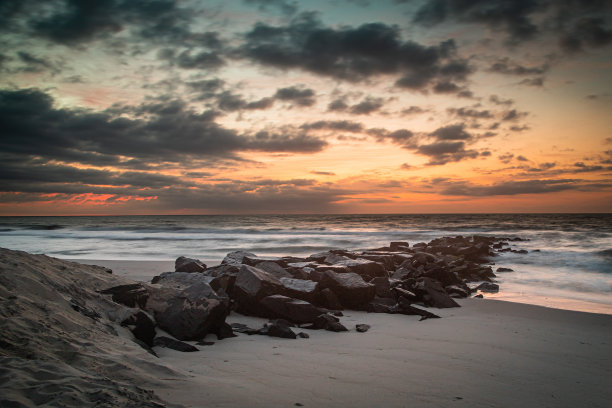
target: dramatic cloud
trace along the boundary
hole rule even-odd
[[[253,136],[239,134],[233,130],[224,128],[215,122],[215,113],[210,111],[196,112],[186,108],[183,102],[177,100],[147,104],[136,107],[119,107],[107,112],[96,112],[53,108],[53,99],[38,89],[13,91],[0,91],[0,123],[4,136],[0,141],[1,152],[8,154],[48,157],[55,160],[86,163],[97,165],[121,164],[125,157],[146,158],[184,163],[200,155],[231,156],[236,152],[250,150],[288,152],[312,152],[321,150],[327,144],[323,141],[303,134],[272,134],[260,132]],[[118,112],[132,113],[138,116],[132,119],[115,114]]]
[[[397,86],[415,89],[423,89],[438,76],[447,80],[464,80],[471,70],[465,61],[451,58],[455,51],[455,45],[452,39],[437,46],[425,46],[412,41],[402,41],[398,28],[381,23],[365,24],[355,28],[345,27],[337,29],[326,27],[311,13],[301,13],[286,26],[274,26],[258,22],[246,36],[246,42],[240,49],[242,55],[264,65],[271,66],[281,69],[300,69],[320,75],[353,82],[360,81],[373,76],[388,75],[400,75]]]
[[[437,139],[442,141],[447,140],[467,140],[471,138],[471,135],[466,132],[464,124],[456,124],[438,128],[430,134]]]
[[[302,106],[313,106],[316,102],[315,97],[315,93],[312,89],[293,87],[288,87],[286,88],[282,88],[277,90],[274,96],[277,99],[283,101],[289,101],[297,105]]]
[[[436,143],[422,145],[418,147],[417,152],[423,155],[430,157],[430,161],[426,164],[430,166],[435,165],[442,165],[451,162],[461,161],[462,159],[475,158],[480,154],[474,150],[466,150],[464,142],[460,141],[458,142],[434,142]]]

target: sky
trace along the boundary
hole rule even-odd
[[[4,0],[0,2],[0,215],[95,215],[154,214],[611,212],[612,206],[612,2],[604,0],[307,0],[237,0],[215,1],[161,0]]]

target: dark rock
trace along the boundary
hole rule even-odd
[[[418,271],[410,266],[401,266],[392,274],[391,278],[397,280],[402,280],[413,277],[416,278],[418,273]]]
[[[112,287],[99,292],[103,294],[112,294],[112,300],[129,307],[137,307],[144,308],[150,295],[149,289],[141,283],[122,285]]]
[[[264,271],[279,279],[282,278],[292,278],[292,275],[277,263],[269,261],[260,262],[256,263],[255,267]]]
[[[325,308],[332,310],[342,310],[343,307],[338,298],[332,290],[328,288],[322,290],[317,294],[315,303]]]
[[[316,330],[325,330],[329,331],[338,332],[349,331],[346,327],[341,324],[338,318],[328,313],[324,313],[317,317],[310,328]]]
[[[186,272],[193,273],[202,272],[206,269],[206,265],[197,259],[189,258],[181,256],[182,257],[177,258],[175,262],[175,272]]]
[[[376,297],[371,301],[370,301],[367,307],[367,312],[380,313],[388,313],[392,314],[397,312],[397,301],[393,298],[380,298]]]
[[[234,284],[237,276],[229,274],[224,274],[215,277],[210,280],[210,285],[214,291],[221,295],[222,294],[228,294],[233,292]]]
[[[475,295],[474,298],[481,298],[485,297],[481,294],[477,294],[479,295]]]
[[[233,331],[232,328],[228,323],[224,322],[218,329],[214,334],[216,335],[218,340],[222,340],[226,338],[238,337],[237,336]]]
[[[147,302],[146,309],[152,312],[159,326],[179,340],[197,340],[203,338],[206,334],[219,332],[229,311],[229,302],[227,298],[219,297],[210,286],[204,282],[199,282],[181,291],[177,291],[169,288],[164,288],[154,291]]]
[[[469,287],[456,285],[449,285],[444,288],[447,293],[451,296],[456,296],[460,298],[463,298],[468,297],[471,291],[470,291]]]
[[[365,259],[358,258],[356,259],[348,259],[337,262],[334,263],[334,266],[341,266],[345,267],[350,272],[356,273],[361,276],[365,279],[371,279],[375,277],[387,277],[386,270],[383,265],[377,262]]]
[[[441,308],[461,307],[444,291],[440,283],[429,278],[418,278],[415,288],[416,295],[421,299],[422,299],[426,306]]]
[[[199,351],[197,348],[191,345],[184,342],[167,337],[163,336],[159,336],[154,339],[154,345],[157,346],[171,349],[182,352],[192,352]]]
[[[197,345],[206,346],[210,346],[215,344],[215,342],[205,341],[200,341],[195,344]]]
[[[370,283],[376,286],[375,292],[376,296],[381,297],[393,297],[393,294],[391,290],[391,286],[388,278],[384,277],[376,277],[369,282]]]
[[[155,327],[155,323],[148,314],[142,311],[138,311],[122,321],[120,325],[128,327],[136,339],[140,340],[149,347],[153,347],[156,333]]]
[[[496,270],[496,272],[513,272],[514,270],[510,268],[500,267],[499,266]]]
[[[183,290],[195,284],[202,283],[209,284],[214,278],[200,273],[186,272],[164,272],[155,278],[155,282],[151,282],[155,284],[176,289]]]
[[[263,334],[272,337],[295,339],[298,337],[291,329],[287,322],[280,319],[271,321],[271,322],[265,325],[263,329],[260,330],[260,334]]]
[[[394,288],[393,289],[394,294],[395,292],[396,297],[403,297],[411,301],[415,301],[418,299],[416,295],[412,292],[408,290],[398,286]]]
[[[398,304],[397,313],[408,315],[417,315],[422,316],[420,320],[424,320],[428,318],[440,318],[440,316],[434,314],[428,311],[415,306],[404,300],[400,298],[400,302]]]
[[[349,272],[347,267],[342,265],[318,265],[314,267],[315,271],[325,272],[328,271],[332,271],[338,273],[345,273]]]
[[[233,331],[236,332],[245,334],[250,335],[259,334],[260,329],[255,329],[251,328],[246,325],[239,323],[233,323],[230,325]]]
[[[247,257],[256,258],[256,255],[249,252],[243,251],[235,251],[227,254],[224,258],[221,263],[225,265],[231,265],[240,267],[243,263],[244,258]]]
[[[242,265],[239,273],[234,284],[233,297],[237,304],[237,312],[245,314],[267,317],[267,310],[260,305],[259,301],[265,297],[277,294],[284,294],[284,288],[280,280],[264,271],[247,265]]]
[[[391,242],[389,248],[390,246],[391,251],[401,251],[410,247],[408,242]]]
[[[371,326],[367,324],[356,324],[356,331],[359,332],[364,333],[362,332],[367,332]]]
[[[375,296],[376,288],[374,285],[365,282],[360,275],[351,272],[339,274],[332,271],[326,271],[321,279],[320,284],[323,289],[327,288],[331,289],[338,298],[341,304],[345,307],[351,308],[368,303]]]
[[[489,293],[495,293],[499,292],[499,285],[494,283],[488,282],[484,282],[475,288],[476,291],[479,290],[482,292]]]
[[[278,318],[282,318],[294,323],[300,324],[313,322],[324,311],[305,301],[296,299],[281,295],[273,295],[262,299],[261,304],[268,309],[270,317]]]
[[[297,337],[304,338],[308,338],[310,337],[307,333],[303,332],[301,332],[297,334]]]
[[[291,297],[298,299],[304,300],[312,303],[315,299],[317,293],[318,287],[318,283],[310,280],[305,280],[290,278],[280,278],[280,281],[284,288],[284,293]]]
[[[227,275],[236,277],[240,269],[240,265],[225,264],[221,264],[216,266],[207,268],[207,269],[204,273],[209,276],[216,277],[225,276]]]

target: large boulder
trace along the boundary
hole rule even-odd
[[[155,323],[148,314],[140,310],[137,311],[122,321],[120,325],[128,327],[136,339],[143,342],[149,347],[153,347],[154,343],[153,341],[156,334]]]
[[[320,315],[325,311],[316,307],[310,303],[302,300],[295,299],[281,295],[272,295],[262,299],[260,303],[270,311],[269,317],[274,318],[282,318],[296,324],[311,323]]]
[[[430,278],[424,277],[418,279],[414,288],[416,295],[423,300],[424,304],[431,307],[442,308],[460,307],[460,305],[455,302],[455,300],[448,295],[443,288],[440,283]]]
[[[268,296],[279,294],[285,294],[284,286],[280,280],[274,276],[258,268],[246,265],[242,265],[234,283],[232,297],[235,301],[237,305],[237,311],[246,315],[266,316],[267,310],[260,305],[259,301]]]
[[[256,255],[252,253],[244,251],[235,251],[227,254],[222,261],[221,264],[238,266],[242,265],[245,257],[249,257],[256,258]]]
[[[377,277],[368,282],[376,286],[376,296],[384,298],[389,297],[393,297],[393,294],[391,290],[391,286],[388,278],[384,277]]]
[[[361,276],[365,279],[369,280],[375,277],[387,277],[386,269],[383,265],[377,262],[360,258],[355,259],[347,259],[339,261],[334,263],[335,266],[341,266],[345,267],[350,272],[356,273]]]
[[[153,314],[159,326],[179,340],[197,340],[203,338],[209,333],[218,333],[222,328],[229,310],[229,299],[218,296],[214,290],[205,282],[199,282],[181,291],[171,288],[161,288],[153,291],[146,304],[146,310]]]
[[[166,287],[182,290],[187,288],[195,284],[203,282],[206,283],[210,283],[213,279],[212,277],[204,275],[204,274],[188,272],[164,272],[158,276],[154,277],[150,283]]]
[[[202,272],[206,269],[206,265],[197,259],[189,258],[182,256],[177,258],[175,262],[175,272],[184,272],[195,273]]]
[[[254,266],[257,268],[269,273],[279,279],[282,278],[291,278],[292,276],[291,274],[276,262],[268,261],[262,261],[264,262],[259,262]]]
[[[310,280],[306,280],[290,278],[283,277],[279,279],[282,284],[284,288],[284,292],[289,296],[298,299],[304,300],[312,303],[315,299],[318,289],[319,283]]]
[[[343,307],[341,303],[338,298],[332,290],[328,288],[326,288],[317,293],[315,301],[316,304],[330,310],[337,310],[335,311],[343,310]]]
[[[354,308],[367,303],[374,298],[376,290],[376,286],[365,282],[360,275],[351,272],[343,273],[336,273],[332,271],[326,271],[323,275],[319,284],[322,289],[328,288],[332,290],[344,307],[350,308]]]

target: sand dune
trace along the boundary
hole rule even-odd
[[[198,353],[183,353],[157,347],[158,359],[133,342],[131,333],[118,324],[131,309],[116,304],[95,290],[131,282],[127,278],[108,274],[102,268],[0,249],[0,406],[92,406],[291,407],[300,404],[306,407],[456,407],[607,407],[612,399],[612,316],[567,311],[486,299],[468,299],[460,301],[462,308],[434,310],[443,318],[419,321],[417,316],[389,315],[347,311],[341,322],[351,330],[345,333],[305,330],[311,338],[293,340],[244,335],[220,341],[208,337],[215,345],[198,347]],[[265,320],[231,314],[227,320],[259,327]],[[355,332],[357,322],[372,325],[367,333]]]

